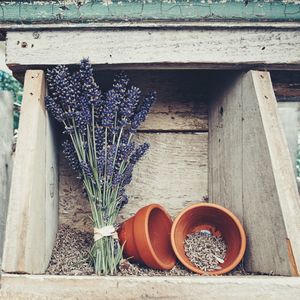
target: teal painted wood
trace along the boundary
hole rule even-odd
[[[86,2],[77,0],[74,5],[74,1],[18,1],[4,2],[0,3],[0,23],[57,23],[65,21],[74,22],[93,22],[109,20],[206,20],[244,20],[257,21],[261,20],[274,21],[300,21],[300,5],[299,1],[278,1],[256,0],[252,1],[240,0],[220,0],[216,1],[206,0],[139,0],[135,1],[125,0],[91,0]]]

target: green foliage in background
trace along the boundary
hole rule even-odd
[[[12,93],[14,98],[14,129],[17,129],[18,127],[20,111],[22,100],[23,87],[22,84],[9,74],[5,72],[0,70],[0,91],[8,91]]]

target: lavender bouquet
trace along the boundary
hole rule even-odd
[[[129,79],[123,72],[114,79],[113,88],[103,94],[94,79],[92,67],[87,59],[82,59],[79,70],[71,73],[66,66],[61,65],[47,71],[49,94],[45,99],[47,108],[54,118],[64,125],[65,140],[63,144],[63,151],[73,169],[77,171],[82,179],[90,205],[94,227],[94,244],[91,250],[95,271],[97,275],[115,274],[119,263],[122,257],[122,247],[119,243],[116,231],[116,219],[121,208],[129,201],[125,191],[125,186],[131,182],[133,168],[149,147],[148,143],[137,145],[133,142],[133,137],[139,126],[145,119],[156,97],[155,92],[150,92],[146,97],[142,97],[140,89],[129,85]]]

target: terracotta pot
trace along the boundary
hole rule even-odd
[[[173,224],[171,232],[171,241],[173,249],[177,257],[181,262],[185,266],[192,271],[199,274],[204,274],[219,275],[227,273],[236,267],[244,256],[246,245],[246,237],[245,232],[238,218],[231,212],[227,209],[219,205],[204,203],[200,203],[191,206],[185,209],[178,215]],[[205,272],[194,265],[185,254],[184,247],[184,241],[187,235],[202,230],[207,230],[216,236],[222,236],[227,246],[226,257],[225,255],[224,263],[220,264],[221,269],[219,270]]]
[[[172,225],[172,220],[163,207],[158,204],[152,204],[140,209],[133,217],[122,223],[118,231],[119,238],[121,245],[124,245],[124,249],[123,253],[125,257],[127,257],[136,262],[144,264],[151,268],[156,269],[168,270],[173,268],[176,262],[176,257],[172,249],[170,238],[170,234]]]

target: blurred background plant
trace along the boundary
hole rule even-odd
[[[11,75],[8,73],[4,71],[0,70],[0,91],[8,91],[12,93],[14,101],[14,130],[17,130],[19,122],[20,110],[21,105],[22,101],[23,88],[22,84],[18,81]]]

